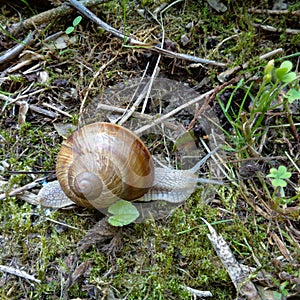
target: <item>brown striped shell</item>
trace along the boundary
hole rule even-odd
[[[120,199],[129,200],[133,200],[141,197],[152,187],[154,179],[154,165],[150,153],[142,141],[130,131],[123,127],[110,123],[100,122],[87,125],[74,132],[63,144],[57,158],[56,171],[58,180],[63,191],[69,198],[79,205],[86,207],[104,208],[109,206],[116,201]]]

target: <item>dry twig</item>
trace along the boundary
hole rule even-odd
[[[214,93],[215,89],[213,89],[183,104],[175,109],[164,115],[159,118],[153,118],[153,120],[151,123],[144,126],[136,130],[135,129],[135,134],[140,135],[145,131],[153,127],[158,124],[162,123],[164,121],[177,113],[183,109],[196,103],[204,99],[210,95]]]
[[[6,107],[11,104],[14,103],[17,105],[21,105],[22,103],[21,99],[27,98],[31,95],[42,92],[47,89],[40,89],[29,94],[23,95],[13,99],[10,97],[0,94],[0,100],[6,101],[2,109],[2,113]],[[46,110],[37,106],[38,105],[30,104],[29,107],[29,109],[35,112],[46,116],[54,119],[55,118],[57,117],[57,114],[53,112]]]
[[[260,14],[268,14],[279,15],[288,14],[298,16],[300,16],[300,10],[293,11],[285,10],[277,10],[261,9],[251,8],[247,10],[250,12]]]
[[[253,26],[256,27],[262,28],[264,30],[272,32],[284,32],[288,34],[299,34],[300,32],[300,30],[296,29],[285,28],[287,29],[277,28],[275,27],[270,25],[266,25],[255,23],[253,23]]]
[[[13,25],[9,30],[10,34],[15,35],[20,31],[25,31],[38,26],[46,23],[48,24],[58,17],[62,17],[67,16],[71,13],[72,13],[73,9],[67,5],[63,5],[49,10],[41,13],[30,18],[26,20]],[[83,0],[82,2],[84,6],[91,7],[97,5],[104,2],[105,1],[95,0]]]
[[[217,254],[221,260],[229,275],[238,293],[246,297],[246,299],[257,300],[261,299],[255,286],[250,280],[251,279],[247,278],[249,274],[245,273],[244,269],[240,265],[234,256],[231,250],[226,242],[222,237],[222,236],[217,234],[217,233],[214,229],[205,219],[201,218],[208,228],[211,233],[207,235],[213,246]]]
[[[13,190],[7,193],[4,193],[0,194],[0,200],[2,200],[6,198],[7,197],[11,197],[24,192],[25,191],[29,190],[35,187],[40,184],[41,178],[40,178],[36,180],[23,186],[16,188]]]
[[[177,53],[152,45],[146,44],[131,37],[129,37],[104,22],[89,10],[80,2],[76,0],[69,0],[70,4],[86,17],[108,32],[112,33],[112,34],[126,42],[126,44],[131,44],[139,48],[145,49],[174,58],[186,60],[191,61],[197,63],[208,64],[225,68],[226,64],[210,60],[203,59],[198,57],[185,54]]]
[[[21,53],[23,49],[24,49],[34,41],[34,32],[30,32],[27,36],[23,41],[22,43],[18,44],[12,48],[4,52],[0,57],[0,65],[6,63],[7,63]]]
[[[9,273],[26,279],[33,281],[37,283],[41,283],[42,282],[34,277],[35,276],[30,275],[24,271],[11,267],[0,265],[0,271],[3,272]]]

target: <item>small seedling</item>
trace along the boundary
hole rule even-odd
[[[284,189],[287,185],[286,179],[289,179],[291,176],[291,172],[288,172],[286,167],[281,165],[277,168],[279,169],[273,168],[270,169],[270,173],[266,177],[273,178],[271,182],[275,189],[273,196],[274,199],[277,199],[277,202],[284,204],[290,200],[285,199],[285,194]],[[279,190],[281,198],[276,197],[276,195]]]
[[[113,215],[109,217],[108,222],[113,226],[122,226],[127,225],[133,222],[138,218],[139,214],[138,210],[137,209],[133,204],[128,201],[123,200],[119,200],[119,201],[115,203],[108,208],[108,212]]]
[[[258,91],[254,87],[254,83],[246,84],[242,79],[234,86],[225,87],[228,89],[232,89],[231,96],[226,105],[223,103],[218,94],[217,99],[225,116],[235,131],[235,141],[237,149],[245,148],[246,144],[255,155],[257,154],[251,150],[256,148],[256,143],[264,133],[264,126],[262,126],[267,112],[282,106],[286,112],[289,123],[294,132],[296,131],[292,113],[289,104],[300,98],[299,77],[296,73],[292,71],[293,65],[291,61],[283,61],[279,67],[275,67],[275,61],[271,59],[264,68],[262,80]],[[240,107],[238,111],[231,107],[235,93],[240,89],[245,90],[245,95],[240,101]],[[246,108],[245,105],[250,97],[252,105]],[[220,94],[225,93],[223,89]],[[284,97],[279,97],[284,93]],[[283,99],[283,101],[278,101],[278,99]],[[232,136],[229,133],[229,138]]]
[[[287,98],[287,99],[289,103],[293,103],[296,100],[300,100],[300,90],[297,90],[293,88],[292,88],[286,93],[285,98]]]
[[[73,21],[73,26],[68,27],[65,32],[69,35],[70,34],[74,31],[76,26],[79,26],[77,25],[81,22],[82,18],[81,16],[77,16]]]
[[[287,181],[286,183],[285,179],[289,179],[291,176],[291,172],[288,172],[286,167],[281,165],[278,169],[274,168],[272,168],[271,167],[270,172],[266,177],[273,178],[271,182],[274,187],[286,187],[287,185]]]
[[[277,79],[283,83],[290,83],[295,80],[297,76],[295,72],[290,72],[293,67],[293,66],[292,62],[288,61],[285,61],[281,63],[280,67],[275,69],[275,72]]]

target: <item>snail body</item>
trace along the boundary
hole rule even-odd
[[[136,201],[147,202],[157,200],[163,200],[168,202],[177,203],[185,201],[195,190],[198,182],[221,183],[216,181],[198,178],[197,171],[200,167],[217,149],[213,150],[195,165],[191,170],[176,170],[164,168],[155,168],[152,157],[144,143],[131,131],[118,125],[104,122],[99,122],[87,125],[74,132],[63,144],[57,158],[56,171],[58,181],[48,183],[41,190],[38,196],[41,206],[60,207],[70,204],[69,198],[77,204],[84,207],[106,208],[118,200],[122,199],[130,201]]]

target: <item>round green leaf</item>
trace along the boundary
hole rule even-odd
[[[279,175],[284,174],[287,170],[288,169],[284,166],[280,165],[278,168],[277,172]]]
[[[281,165],[281,166],[278,167],[278,169],[272,168],[271,167],[270,172],[267,176],[267,177],[272,178],[274,178],[271,182],[274,187],[286,187],[287,185],[286,181],[283,179],[287,179],[291,177],[291,172],[288,172],[286,167]]]
[[[77,16],[73,21],[73,26],[75,27],[81,22],[82,18],[81,16]]]
[[[282,68],[279,68],[275,70],[275,73],[277,77],[281,82],[282,80],[282,79],[286,74],[286,72],[287,74],[286,69]]]
[[[293,65],[291,61],[285,61],[281,63],[280,68],[281,69],[286,69],[286,73],[287,73],[292,69]]]
[[[133,222],[138,218],[139,214],[138,210],[136,208],[133,204],[128,201],[123,200],[119,200],[119,201],[115,203],[108,208],[108,212],[113,215],[109,217],[108,221],[111,225],[116,226],[122,226],[127,225]]]
[[[277,177],[282,179],[286,179],[291,177],[291,172],[288,172],[286,167],[284,166],[279,166],[278,170]]]
[[[277,176],[278,170],[274,168],[271,168],[268,175],[266,176],[272,178],[278,177]]]
[[[289,103],[291,103],[295,101],[296,100],[300,99],[300,90],[297,90],[293,88],[291,89],[287,92],[285,96],[288,100]]]
[[[65,32],[67,33],[65,34],[69,34],[73,32],[74,31],[74,27],[71,26],[67,28]]]
[[[293,66],[292,62],[288,61],[284,61],[280,66],[279,68],[275,69],[275,73],[276,75],[279,80],[285,83],[288,83],[294,80],[296,76],[297,75],[293,72],[290,72]]]
[[[275,187],[286,187],[287,185],[286,181],[283,180],[278,178],[276,178],[272,180],[272,185]]]
[[[289,73],[288,73],[282,77],[281,81],[285,83],[289,83],[293,81],[297,76],[295,72],[291,72]]]

